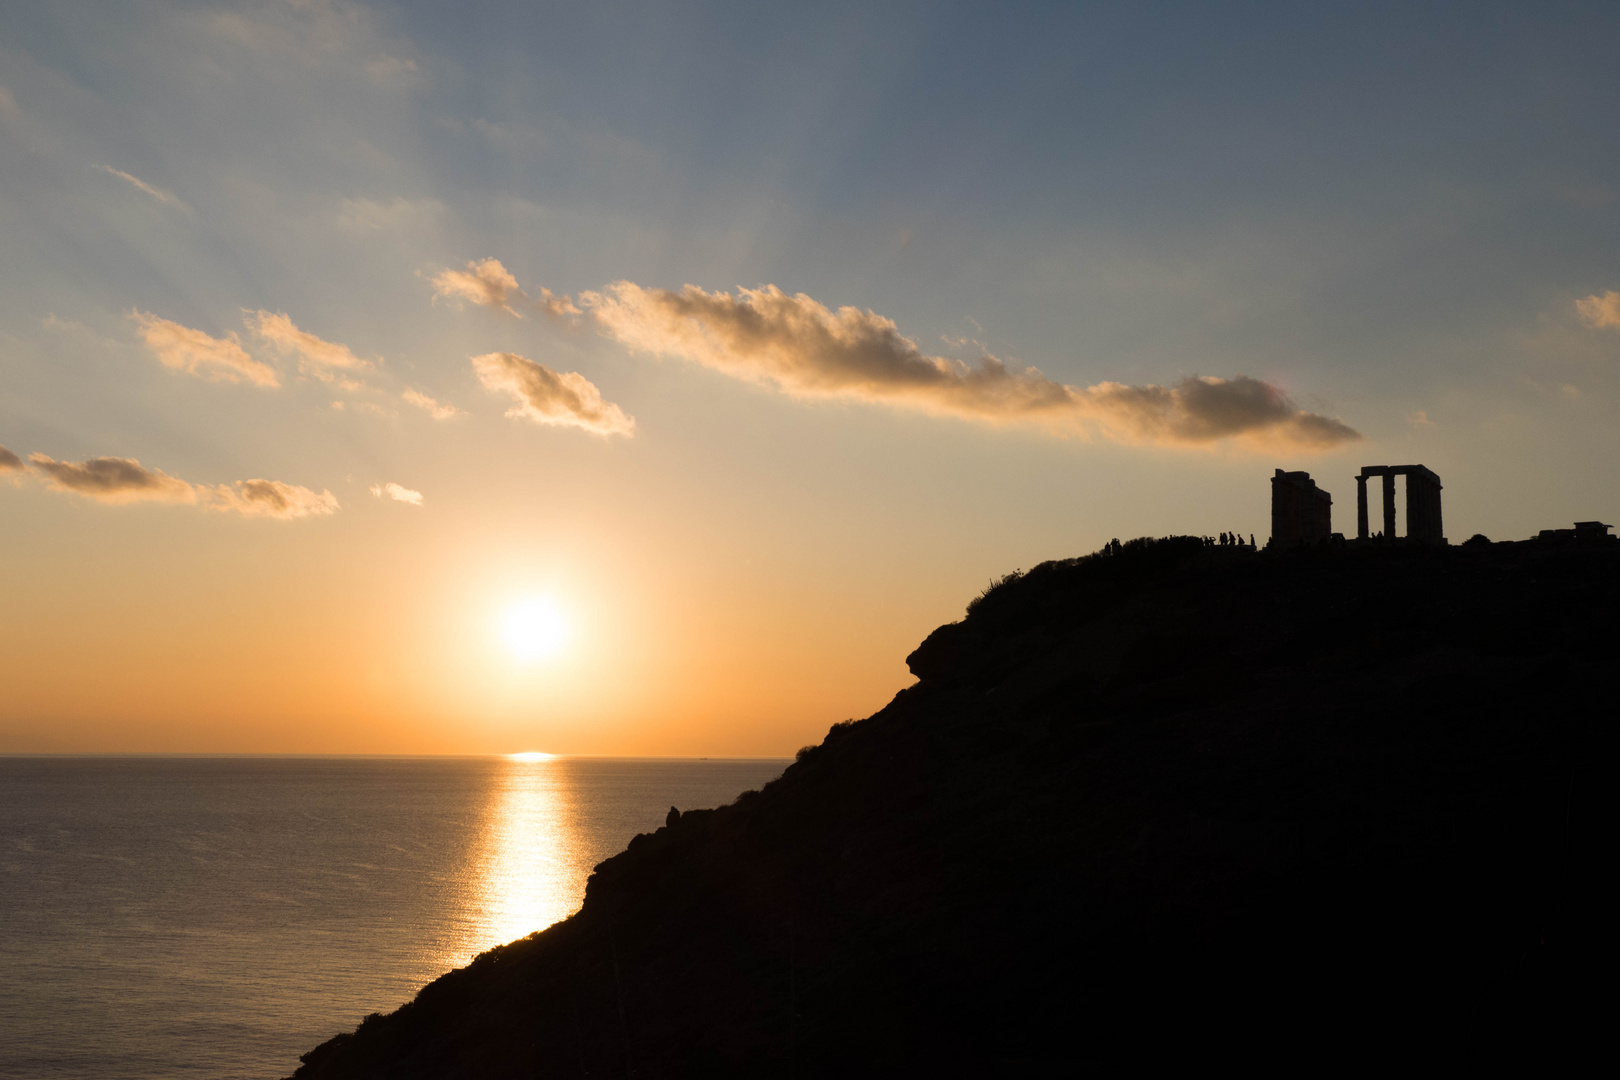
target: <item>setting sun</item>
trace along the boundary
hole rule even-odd
[[[527,662],[555,654],[563,648],[569,636],[569,628],[565,616],[548,597],[532,597],[518,601],[507,608],[502,621],[502,636],[511,654],[518,660]]]

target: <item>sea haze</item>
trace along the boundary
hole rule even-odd
[[[374,1011],[391,1011],[427,982],[484,950],[565,918],[578,908],[590,870],[637,834],[657,829],[671,805],[684,809],[718,806],[780,774],[782,760],[239,758],[0,758],[0,1054],[0,1077],[283,1077],[294,1071],[299,1054]]]

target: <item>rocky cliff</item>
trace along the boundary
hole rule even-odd
[[[1620,552],[1505,545],[1255,553],[1173,538],[1037,567],[986,592],[963,621],[935,630],[908,660],[919,681],[870,718],[836,725],[773,783],[718,810],[687,812],[596,868],[582,911],[561,925],[492,951],[424,988],[413,1002],[308,1052],[298,1080],[365,1077],[1039,1075],[1084,1064],[1196,1052],[1233,1040],[1260,1056],[1303,1043],[1349,1051],[1409,1038],[1485,1049],[1507,1029],[1563,1047],[1582,1021],[1569,993],[1597,969],[1598,897],[1610,776]]]

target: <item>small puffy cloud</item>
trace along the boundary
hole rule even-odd
[[[454,406],[439,402],[427,395],[413,388],[408,388],[401,394],[402,400],[426,411],[436,420],[448,420],[460,415],[464,415],[464,411]]]
[[[247,516],[292,519],[333,514],[341,507],[330,491],[315,492],[308,488],[265,479],[249,479],[233,484],[200,489],[212,508],[220,511],[237,513]]]
[[[418,507],[424,506],[422,493],[393,482],[383,484],[373,485],[369,491],[375,496],[380,498],[384,497]]]
[[[41,453],[32,453],[29,460],[34,469],[45,477],[51,487],[106,502],[120,504],[140,501],[197,502],[198,490],[186,482],[157,470],[144,468],[137,460],[114,457],[99,457],[80,462],[57,461]]]
[[[0,445],[0,472],[7,472],[25,469],[23,462],[16,454],[5,447]]]
[[[575,427],[606,436],[615,434],[631,436],[635,421],[614,404],[604,401],[598,388],[578,373],[560,373],[544,365],[511,353],[495,352],[471,358],[472,365],[482,384],[488,389],[509,394],[517,403],[505,413],[509,417],[525,417],[539,423]]]
[[[515,277],[496,258],[487,258],[481,261],[469,261],[465,271],[446,269],[431,279],[435,292],[435,300],[442,297],[458,304],[465,302],[504,311],[516,317],[523,317],[509,302],[514,299],[527,302],[527,295],[521,290]]]
[[[363,384],[334,374],[331,369],[352,370],[367,370],[373,366],[370,362],[356,357],[347,346],[327,341],[298,328],[286,314],[269,312],[262,309],[247,316],[247,324],[285,355],[296,355],[299,360],[299,371],[348,390],[359,390]]]
[[[131,174],[104,164],[97,167],[110,175],[124,180],[161,204],[188,211],[190,207],[171,192],[148,183]]]
[[[1611,328],[1620,329],[1620,292],[1607,291],[1600,295],[1593,295],[1576,301],[1576,309],[1583,322],[1594,328]]]
[[[1018,367],[985,353],[975,364],[925,354],[887,318],[850,306],[834,311],[803,294],[789,296],[774,286],[711,293],[690,284],[677,292],[620,281],[600,293],[583,293],[578,300],[601,330],[634,350],[682,358],[748,381],[769,385],[794,396],[851,398],[984,421],[1033,423],[1072,433],[1094,432],[1117,441],[1190,445],[1234,438],[1257,444],[1319,450],[1362,438],[1342,421],[1299,409],[1280,388],[1250,377],[1190,377],[1170,386],[1101,383],[1085,388],[1060,384],[1033,368]]]
[[[279,377],[273,369],[249,356],[234,333],[217,339],[204,332],[136,309],[130,313],[145,344],[165,366],[213,381],[240,383],[245,382],[271,389],[280,385]]]

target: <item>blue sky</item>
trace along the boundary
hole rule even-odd
[[[43,747],[42,714],[74,746],[326,746],[300,718],[326,700],[362,748],[400,724],[410,747],[492,747],[529,736],[557,749],[792,749],[844,714],[867,713],[907,679],[899,658],[994,574],[1139,533],[1265,531],[1270,469],[1307,468],[1336,496],[1336,527],[1353,530],[1353,475],[1362,464],[1424,462],[1444,478],[1447,533],[1508,538],[1615,512],[1620,291],[1616,14],[1610,5],[816,5],[374,5],[311,3],[2,5],[0,17],[0,445],[56,463],[9,470],[0,484],[0,589],[25,616],[7,633],[17,669],[61,672],[86,633],[129,660],[75,697],[40,676],[0,741]],[[542,589],[573,605],[582,643],[576,656],[463,708],[456,680],[494,678],[450,663],[454,625],[474,565],[503,567],[513,594]],[[336,604],[357,614],[335,641],[301,654],[302,690],[215,654],[221,687],[258,687],[229,723],[166,727],[153,717],[213,715],[142,626],[183,641],[209,610],[278,629],[278,650],[331,633]],[[181,486],[91,490],[64,464],[130,458]],[[188,330],[274,373],[274,386],[160,351]],[[764,345],[715,341],[764,309],[738,291],[768,286],[791,298]],[[487,259],[514,282],[507,311],[444,284]],[[112,619],[60,616],[98,558]],[[861,335],[877,352],[827,353],[791,328]],[[618,281],[642,290],[616,323],[590,300]],[[569,394],[582,385],[634,425],[609,431]],[[709,304],[704,345],[677,341],[687,301]],[[1161,396],[1197,375],[1220,381],[1205,404]],[[1288,435],[1300,418],[1357,432],[1308,444]],[[979,393],[990,356],[1016,402]],[[296,610],[282,573],[324,583]],[[530,306],[545,288],[575,307],[555,319]],[[285,316],[307,345],[266,332],[262,316]],[[112,706],[136,671],[147,706]],[[499,377],[471,357],[515,355]],[[456,410],[437,421],[407,393]],[[252,633],[211,636],[251,652]]]

